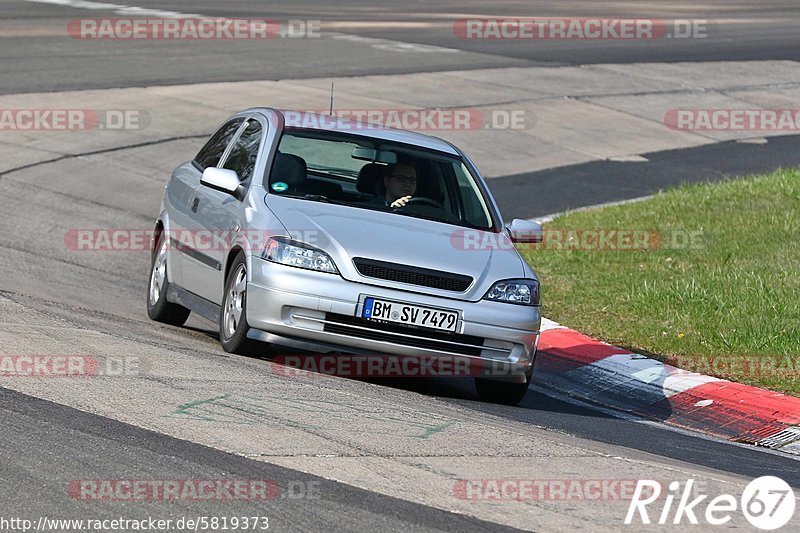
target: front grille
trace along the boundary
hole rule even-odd
[[[484,338],[475,336],[436,331],[406,326],[382,323],[352,316],[327,313],[325,318],[324,331],[360,338],[387,342],[414,347],[467,355],[477,356],[481,355]],[[461,346],[448,343],[456,343],[469,344],[474,346]],[[359,326],[366,329],[361,329],[352,326]],[[402,335],[391,335],[397,333]]]
[[[473,278],[469,276],[434,270],[391,263],[362,258],[354,258],[353,263],[362,276],[433,288],[456,292],[464,292],[473,283]]]

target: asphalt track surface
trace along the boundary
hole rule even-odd
[[[366,523],[377,530],[458,531],[512,530],[497,525],[365,491],[346,485],[233,455],[41,400],[35,400],[0,388],[0,410],[5,428],[15,429],[16,438],[1,439],[5,454],[3,482],[0,486],[0,499],[5,510],[12,510],[17,515],[71,519],[80,519],[86,517],[86,506],[69,495],[64,489],[63,476],[68,474],[64,458],[86,471],[101,472],[111,465],[128,470],[136,479],[215,479],[223,475],[233,479],[254,479],[273,480],[284,485],[288,479],[302,488],[265,502],[221,504],[212,512],[227,516],[268,516],[273,525],[283,529],[320,531],[332,528],[343,531],[363,531]],[[127,514],[128,519],[143,519],[149,516],[177,520],[183,517],[206,516],[210,511],[207,502],[152,502],[135,514]],[[118,518],[125,506],[97,507],[91,511],[100,520]],[[313,501],[314,512],[308,513],[309,500],[294,497],[302,492],[321,496]],[[42,449],[41,442],[47,442],[47,453],[35,455],[35,470],[30,468],[32,450]]]
[[[797,148],[800,136],[769,137],[763,144],[729,141],[692,148],[643,154],[647,161],[635,162],[599,161],[491,179],[491,189],[506,219],[539,217],[578,208],[645,197],[665,189],[685,184],[711,182],[735,177],[765,173],[778,169],[800,165],[800,152]],[[532,195],[520,195],[518,190],[532,183],[537,184]]]
[[[116,43],[80,43],[59,34],[67,20],[84,15],[69,7],[4,0],[0,34],[0,92],[7,93],[211,81],[389,73],[511,65],[743,59],[798,59],[798,5],[794,2],[772,2],[767,10],[740,2],[698,2],[689,11],[664,2],[630,2],[613,14],[597,3],[464,2],[416,3],[412,14],[407,4],[394,2],[341,2],[334,8],[319,2],[242,2],[223,8],[212,2],[136,2],[138,6],[232,17],[313,18],[344,23],[342,33],[457,49],[458,53],[413,52],[389,65],[378,48],[359,58],[348,54],[351,41],[278,43],[268,54],[248,44],[193,46],[158,41],[125,48]],[[96,226],[149,227],[164,180],[139,175],[135,184],[110,180],[99,188],[72,178],[73,189],[54,188],[43,180],[54,168],[42,165],[0,177],[0,249],[0,304],[2,353],[20,353],[50,346],[23,336],[37,334],[52,344],[75,341],[77,351],[88,346],[77,339],[99,332],[128,350],[172,351],[197,357],[200,362],[221,361],[243,374],[266,360],[227,357],[219,347],[211,324],[193,318],[185,329],[152,325],[143,312],[148,258],[95,256],[76,259],[58,248],[61,228]],[[224,515],[264,511],[281,530],[502,530],[499,525],[357,488],[176,438],[91,412],[103,410],[88,401],[79,410],[38,398],[50,385],[24,393],[0,388],[0,448],[4,449],[0,503],[4,515],[82,517],[88,506],[65,495],[65,482],[79,477],[208,478],[219,476],[320,482],[321,500],[225,507]],[[336,380],[328,387],[367,401],[374,396],[420,412],[438,404],[480,421],[492,417],[529,428],[531,438],[543,436],[565,443],[576,440],[627,459],[694,466],[697,472],[754,477],[773,474],[800,488],[800,467],[792,458],[621,418],[532,391],[518,408],[481,404],[470,384],[457,381],[418,380],[377,382]],[[677,183],[678,175],[692,182],[798,162],[793,137],[758,145],[724,144],[671,153],[648,154],[649,163],[596,163],[492,180],[492,185],[507,215],[534,216],[595,203],[641,196]],[[717,19],[706,41],[663,41],[622,46],[618,43],[541,44],[466,42],[454,38],[446,21],[463,16],[610,16]],[[142,514],[169,517],[223,512],[191,504],[157,504],[143,508],[115,503],[89,506],[94,517]],[[126,153],[78,159],[71,168],[74,176],[102,168],[110,159],[125,160]],[[517,204],[511,194],[521,180],[535,179],[543,193],[530,204]],[[152,150],[154,167],[187,150],[190,144],[166,145]],[[630,165],[652,165],[653,183],[624,182]],[[558,181],[566,173],[586,185],[560,191]],[[603,187],[604,175],[626,186]],[[113,400],[98,393],[97,404]]]
[[[762,2],[710,0],[679,4],[657,0],[631,1],[613,4],[588,0],[562,2],[553,0],[496,2],[474,1],[400,2],[392,0],[322,2],[318,0],[280,1],[245,0],[238,2],[190,1],[165,1],[109,2],[117,4],[217,17],[240,18],[269,18],[282,23],[291,20],[321,20],[323,37],[318,39],[278,39],[267,41],[206,41],[202,42],[81,40],[68,37],[65,23],[79,17],[123,16],[111,10],[87,9],[17,0],[3,0],[0,21],[0,72],[14,74],[0,78],[0,93],[250,80],[323,77],[541,65],[554,66],[605,63],[800,59],[800,6],[793,0]],[[660,20],[696,20],[707,24],[704,38],[635,41],[603,40],[460,40],[453,31],[453,21],[471,17],[555,17],[650,18]],[[357,38],[384,39],[367,47]],[[404,54],[391,52],[407,44]],[[336,37],[324,35],[327,31],[345,35]]]

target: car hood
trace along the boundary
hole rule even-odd
[[[488,232],[386,212],[279,196],[270,194],[267,198],[269,207],[287,229],[291,237],[319,248],[330,254],[343,277],[348,280],[449,297],[478,301],[497,280],[526,277],[524,262],[505,234]],[[466,292],[461,293],[361,276],[353,263],[356,257],[469,276],[475,280]]]

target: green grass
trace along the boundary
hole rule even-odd
[[[602,340],[696,371],[800,395],[800,170],[782,170],[769,175],[710,184],[685,186],[659,194],[642,202],[570,213],[546,225],[545,230],[627,229],[658,231],[666,245],[657,248],[634,251],[611,251],[541,248],[522,252],[541,278],[544,316]],[[684,235],[696,231],[695,246],[670,246],[669,235]]]

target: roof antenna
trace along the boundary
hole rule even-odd
[[[330,106],[330,108],[329,115],[333,116],[334,95],[334,82],[331,82]]]

